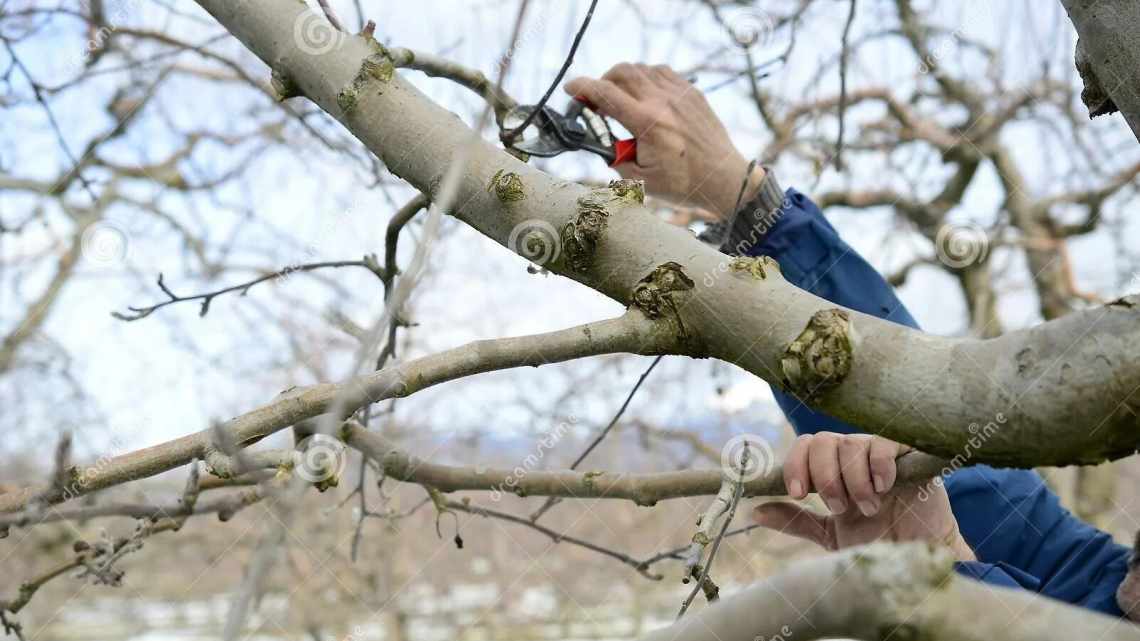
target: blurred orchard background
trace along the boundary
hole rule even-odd
[[[74,459],[86,465],[196,431],[259,406],[289,387],[338,380],[348,372],[360,336],[382,313],[384,289],[367,256],[383,261],[387,223],[415,193],[311,102],[272,100],[267,69],[189,0],[0,0],[0,481],[6,491],[50,476],[57,441],[71,433]],[[890,279],[921,326],[936,334],[992,336],[1140,289],[1140,222],[1135,216],[1140,149],[1118,115],[1088,121],[1073,60],[1075,34],[1059,3],[1040,0],[861,0],[850,23],[847,0],[601,0],[568,76],[601,74],[620,61],[666,64],[696,79],[744,153],[775,167],[783,183],[815,197],[844,238]],[[625,639],[672,620],[687,591],[676,558],[656,561],[657,582],[617,559],[506,520],[454,512],[438,515],[422,488],[367,478],[362,526],[358,454],[348,454],[339,487],[306,499],[248,631],[251,639]],[[372,408],[370,427],[432,461],[527,468],[565,468],[612,418],[652,359],[612,356],[467,378]],[[26,639],[214,639],[270,510],[254,504],[224,523],[211,516],[192,518],[180,532],[157,535],[117,561],[118,587],[70,572],[47,583],[18,615]],[[396,334],[395,362],[481,339],[546,331],[618,313],[619,305],[569,280],[528,270],[528,261],[447,218]],[[720,465],[722,445],[738,434],[755,434],[781,453],[793,437],[764,382],[721,362],[665,357],[583,469],[665,470]],[[495,0],[331,1],[350,32],[373,19],[380,42],[433,53],[497,79],[505,52],[511,63],[503,89],[521,103],[536,103],[562,64],[589,2],[532,0],[515,46],[508,51],[519,3]],[[540,523],[641,561],[686,544],[708,499],[676,499],[651,508],[601,500],[559,502]],[[73,558],[75,541],[112,541],[137,527],[129,517],[16,527],[0,543],[0,601],[16,599],[21,585]],[[1139,526],[1135,460],[1093,468],[1045,471],[1071,510],[1128,542]],[[726,593],[816,550],[786,536],[756,530],[725,539],[716,578]],[[180,297],[212,292],[299,265],[337,261],[353,264],[296,272],[211,299],[172,304],[129,323],[111,314],[168,300],[155,279]],[[402,75],[472,125],[484,107],[480,97],[452,82],[403,69]],[[616,175],[594,156],[569,154],[531,163],[572,181],[605,182]],[[111,491],[121,499],[177,498],[186,477],[182,470]],[[526,519],[543,500],[472,493],[473,503]],[[402,232],[396,264],[406,265],[422,236],[420,214]],[[699,215],[658,201],[659,215],[700,228]],[[334,33],[304,32],[317,48]],[[288,433],[269,440],[288,447]]]

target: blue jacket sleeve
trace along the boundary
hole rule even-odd
[[[1025,470],[999,470],[982,465],[952,472],[944,481],[963,536],[980,561],[959,564],[958,572],[989,583],[1022,588],[1105,613],[1123,616],[1115,602],[1115,591],[1126,573],[1128,549],[1114,543],[1109,535],[1087,525],[1066,511],[1036,472]],[[765,235],[743,252],[750,256],[767,255],[777,260],[787,281],[834,303],[910,327],[919,327],[885,280],[841,238],[810,199],[795,190],[788,190]],[[781,390],[772,389],[777,401],[798,434],[828,431],[850,434],[861,430],[811,408]]]

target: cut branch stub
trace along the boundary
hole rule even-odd
[[[730,270],[735,274],[749,274],[755,279],[760,280],[764,280],[772,273],[780,273],[780,268],[778,262],[768,256],[759,256],[757,257],[737,257],[733,258],[729,265]]]
[[[1075,52],[1075,65],[1081,79],[1083,86],[1080,96],[1083,103],[1089,111],[1089,119],[1118,112],[1118,108],[1102,85],[1080,39],[1078,39]]]
[[[500,170],[491,178],[486,191],[495,193],[496,197],[503,203],[516,202],[524,199],[525,195],[523,187],[523,182],[517,173]]]
[[[392,80],[395,70],[395,66],[389,57],[384,53],[376,53],[364,58],[359,71],[351,83],[340,91],[337,96],[337,103],[343,112],[348,113],[356,106],[360,94],[371,79],[375,81],[378,88],[377,93],[382,94],[385,86]]]
[[[805,399],[818,395],[840,384],[850,372],[853,359],[854,331],[846,311],[835,308],[815,312],[807,326],[785,349],[781,362],[784,386],[790,391]]]
[[[302,96],[303,94],[300,89],[287,74],[277,69],[272,69],[270,83],[275,98],[278,102],[282,102],[288,99]]]
[[[637,284],[633,290],[630,303],[642,310],[649,318],[656,319],[664,317],[668,310],[677,323],[678,335],[683,339],[689,337],[679,313],[675,296],[680,292],[692,290],[695,286],[694,281],[685,274],[680,264],[670,261],[659,266]]]
[[[577,199],[578,210],[575,219],[564,226],[561,233],[562,250],[567,259],[567,266],[572,270],[578,272],[586,272],[591,266],[598,243],[607,226],[609,213],[606,206],[610,197],[608,190],[595,190]]]

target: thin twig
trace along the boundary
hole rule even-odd
[[[421,276],[441,224],[442,212],[450,210],[458,194],[464,171],[482,130],[493,111],[489,104],[483,111],[476,126],[471,132],[471,141],[459,149],[441,180],[438,192],[425,221],[423,238],[411,260],[407,271],[399,279],[385,302],[384,310],[368,330],[352,358],[351,375],[356,376],[367,363],[373,362],[376,347],[385,328],[399,317]],[[299,501],[307,486],[296,477],[273,507],[277,518],[262,535],[257,550],[246,566],[246,573],[229,609],[223,630],[223,638],[227,641],[236,640],[244,626],[253,603],[263,593],[264,583],[286,538],[286,533],[295,516]],[[332,398],[327,411],[317,423],[317,434],[331,435],[348,412],[353,414],[358,407],[350,407],[352,397],[359,390],[343,387]],[[509,46],[513,49],[518,40],[530,0],[521,0]],[[495,86],[501,88],[510,68],[508,57],[501,69]]]
[[[663,357],[658,355],[643,373],[629,393],[620,407],[610,421],[571,465],[569,469],[575,470],[608,434],[621,418],[635,395],[646,379]],[[560,497],[549,497],[530,517],[531,522],[535,522],[547,511],[560,501]]]
[[[328,0],[318,0],[318,3],[328,20],[335,29],[344,33],[345,30],[331,7],[328,3]]]
[[[459,501],[448,501],[445,506],[450,509],[476,515],[500,519],[529,527],[547,536],[556,543],[564,542],[591,550],[620,561],[632,567],[645,577],[654,580],[662,580],[662,575],[649,572],[646,563],[638,560],[624,553],[615,551],[594,543],[565,534],[561,533],[523,517],[482,507]]]
[[[834,163],[837,170],[843,170],[842,154],[844,142],[845,124],[845,115],[847,104],[847,69],[850,52],[849,41],[849,36],[856,13],[857,0],[850,0],[849,11],[842,35],[842,46],[839,64],[840,90],[837,113],[838,121],[838,131],[834,159]]]
[[[685,552],[689,549],[689,545],[685,545],[658,553],[653,556],[648,558],[641,562],[646,568],[664,560],[682,560]],[[763,526],[756,524],[749,524],[749,525],[734,529],[727,532],[724,538],[728,538],[748,533]]]
[[[715,585],[710,583],[709,575],[713,563],[722,541],[725,537],[728,527],[735,515],[736,510],[743,495],[745,471],[748,467],[748,459],[750,451],[746,443],[742,456],[740,467],[740,473],[735,483],[732,498],[722,525],[711,547],[709,555],[700,572],[696,584],[682,605],[677,617],[678,620],[684,615],[699,591],[704,590],[709,601],[714,601],[719,591]],[[690,571],[690,576],[696,572]]]
[[[93,202],[98,202],[99,198],[94,192],[90,183],[82,173],[80,160],[73,152],[67,143],[60,126],[51,108],[43,94],[43,90],[12,46],[7,40],[2,40],[14,66],[19,69],[26,79],[32,89],[36,101],[42,106],[49,123],[57,138],[60,147],[64,152],[72,166],[74,173]]]
[[[119,312],[111,312],[114,318],[129,322],[139,320],[166,306],[191,301],[201,301],[200,305],[199,316],[206,316],[215,297],[238,291],[244,297],[252,287],[262,283],[283,278],[295,273],[311,271],[328,268],[361,267],[369,270],[384,280],[384,269],[378,264],[374,255],[369,255],[360,260],[350,261],[330,261],[286,266],[282,269],[245,282],[204,293],[187,296],[176,295],[164,282],[164,276],[161,272],[156,280],[158,286],[170,299],[153,305],[138,307],[128,306],[129,313]]]
[[[542,109],[564,77],[572,63],[573,59],[591,19],[598,0],[592,0],[585,17],[577,33],[566,58],[560,70],[540,100],[522,123],[513,129],[500,131],[500,140],[508,146],[528,127],[536,116]]]

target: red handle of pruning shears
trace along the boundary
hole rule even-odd
[[[637,142],[636,138],[630,138],[628,139],[614,140],[613,145],[614,157],[613,161],[609,163],[609,167],[615,167],[625,162],[636,162],[637,154]],[[594,103],[582,95],[576,95],[575,99],[591,110],[597,112],[598,110]]]
[[[614,167],[625,162],[636,162],[637,154],[637,140],[634,138],[627,139],[615,140],[613,148],[615,153],[615,157],[613,161],[609,166]]]

